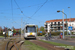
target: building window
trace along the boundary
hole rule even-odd
[[[47,22],[46,25],[48,24]]]
[[[52,26],[52,25],[51,24],[51,26]]]
[[[63,26],[66,27],[66,25]]]
[[[53,24],[53,22],[50,23]]]
[[[56,24],[56,22],[53,23]]]
[[[63,22],[62,23],[63,25]]]
[[[60,24],[60,22],[57,23]]]
[[[56,28],[58,27],[53,27]]]
[[[47,28],[47,25],[45,25],[45,28]]]
[[[52,27],[52,25],[49,26]]]
[[[48,31],[46,30],[45,30],[46,32]]]
[[[52,25],[51,26],[52,28]]]
[[[60,30],[60,27],[58,27],[58,30]]]

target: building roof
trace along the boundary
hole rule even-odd
[[[57,19],[53,20],[50,20],[45,22],[45,23],[56,22],[61,22],[62,20],[63,19]],[[68,23],[71,19],[71,21],[75,21],[75,18],[73,18],[69,19],[71,18],[67,19]],[[65,19],[63,20],[65,21],[67,20]]]
[[[21,29],[15,29],[17,31]]]

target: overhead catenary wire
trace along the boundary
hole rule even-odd
[[[11,4],[12,16],[12,28],[13,26],[13,5],[12,0],[11,0]]]
[[[13,22],[15,22],[13,18],[13,5],[12,0],[11,0],[11,4],[12,16],[12,28],[13,26]],[[20,24],[16,23],[17,24],[19,25]]]
[[[40,21],[36,19],[34,19],[29,17],[29,19],[32,19],[38,22]],[[41,22],[43,22],[42,20]]]
[[[14,1],[16,4],[23,15],[28,18],[23,12],[15,0]]]
[[[12,0],[11,0],[11,4],[12,16],[12,20],[13,18],[13,7]]]
[[[46,4],[48,0],[47,0],[41,5],[39,9],[37,9],[31,17],[31,18],[28,18],[28,16],[24,15],[23,11],[21,9],[16,1],[17,0],[14,0],[14,1],[20,10],[23,15],[29,19],[26,21],[26,22],[30,19],[32,19],[33,16],[45,5],[45,2]],[[37,21],[40,21],[38,20],[34,19]]]
[[[14,1],[20,10],[23,15],[27,17],[28,18],[26,15],[24,15],[23,11],[21,9],[15,0]],[[45,3],[32,15],[32,16],[42,7]],[[38,19],[37,21],[39,21]],[[47,2],[47,1],[46,0],[46,2]]]
[[[30,17],[33,17],[42,7],[46,4],[48,0],[46,0],[43,4],[42,6],[41,4],[41,7],[35,11],[33,15]],[[30,19],[26,20],[29,21],[29,20]]]
[[[46,0],[43,4],[42,6],[41,4],[41,7],[35,11],[35,13],[30,17],[33,17],[41,8],[48,0]],[[20,9],[21,13],[29,19],[31,18],[29,18],[25,15],[24,14],[23,12],[17,3],[16,0],[14,0],[14,1],[18,7]]]
[[[43,4],[44,3],[39,3],[41,4],[32,5],[23,7],[19,7],[22,9],[31,7],[36,6]],[[4,10],[0,10],[1,11],[7,11],[12,9],[6,9]],[[20,9],[18,8],[13,8],[13,10]]]
[[[35,11],[33,15],[32,14],[31,18],[29,18],[26,22],[30,21],[28,20],[33,18],[32,17],[42,8],[45,4],[46,4],[48,0],[46,0],[43,4],[42,6],[41,4],[41,7]],[[37,21],[40,21],[38,20],[34,19]]]

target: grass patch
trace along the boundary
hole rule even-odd
[[[71,38],[75,38],[75,36],[71,36]]]
[[[75,46],[65,45],[67,44],[58,43],[49,41],[39,40],[43,42],[44,42],[57,46],[68,48],[72,48],[70,49],[75,50]]]
[[[67,36],[71,36],[69,35],[64,35]]]
[[[4,37],[5,36],[0,36],[0,37]]]
[[[47,50],[47,49],[37,45],[27,40],[24,42],[25,47],[29,49],[27,50]]]
[[[45,35],[41,35],[44,37],[45,37]]]

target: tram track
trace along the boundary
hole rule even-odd
[[[25,42],[24,41],[15,39],[13,40],[10,39],[7,43],[5,49],[6,50],[20,50],[21,49],[21,45]]]
[[[54,47],[56,45],[54,45],[47,43],[37,40],[28,40],[31,42],[35,44],[43,47],[48,49],[49,50],[69,50],[71,49],[66,49],[62,48]]]

